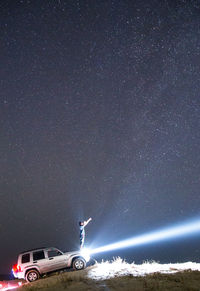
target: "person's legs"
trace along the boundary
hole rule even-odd
[[[84,236],[80,237],[80,249],[82,249],[84,245],[84,237],[82,237]]]

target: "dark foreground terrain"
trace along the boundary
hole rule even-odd
[[[14,290],[25,291],[33,291],[37,290],[46,291],[81,290],[85,291],[92,290],[103,290],[107,291],[112,290],[121,290],[125,291],[134,290],[138,291],[157,290],[163,291],[167,290],[194,291],[200,291],[200,271],[188,269],[180,271],[177,267],[179,264],[173,265],[169,264],[165,265],[154,263],[145,263],[141,265],[128,264],[119,260],[111,263],[106,262],[89,267],[82,271],[70,271],[59,273],[55,273],[47,277],[47,276],[33,283],[27,283],[21,280],[22,286]],[[16,280],[14,282],[16,287],[19,282]],[[189,263],[192,264],[196,264],[195,268],[200,267],[195,263]],[[184,267],[180,263],[180,269]],[[161,271],[158,271],[159,267]],[[5,288],[4,290],[9,290]]]
[[[157,273],[143,277],[133,277],[132,275],[120,277],[99,281],[85,278],[85,272],[83,271],[78,274],[74,272],[72,274],[68,273],[61,274],[57,276],[53,276],[49,278],[43,279],[37,282],[25,285],[18,289],[22,291],[47,290],[52,291],[61,290],[107,290],[121,290],[125,291],[134,290],[138,291],[149,290],[158,290],[162,291],[166,290],[195,291],[200,290],[200,271],[186,271],[174,274],[159,274]]]

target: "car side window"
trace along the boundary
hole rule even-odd
[[[22,255],[21,263],[23,264],[26,263],[30,262],[30,254],[29,253],[27,254]]]
[[[44,251],[36,251],[38,252],[33,252],[33,261],[42,260],[40,259],[45,259]]]
[[[62,253],[57,250],[49,250],[48,253],[48,257],[54,257],[62,255]]]

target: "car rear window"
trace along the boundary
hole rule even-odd
[[[30,254],[29,253],[27,254],[22,255],[21,263],[23,264],[26,263],[30,262]]]
[[[33,261],[40,260],[45,258],[44,251],[36,251],[38,252],[34,252],[33,255]]]

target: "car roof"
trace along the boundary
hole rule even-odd
[[[48,249],[49,250],[55,250],[55,249],[59,251],[61,251],[55,247],[39,247],[41,248],[36,248],[28,250],[22,252],[21,251],[19,255],[34,251],[44,250]]]
[[[38,248],[37,248],[26,250],[19,253],[22,254],[33,251],[44,249],[48,248],[46,247],[40,247]]]

